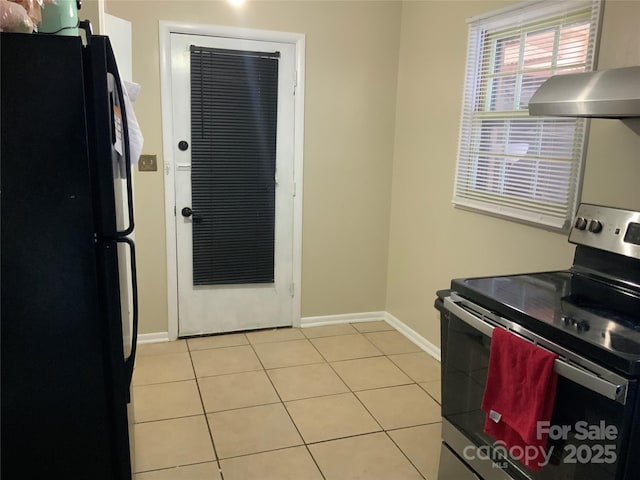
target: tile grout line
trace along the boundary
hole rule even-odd
[[[419,382],[421,383],[416,382],[421,389],[431,398],[440,406],[441,406],[441,401],[437,401],[439,400],[435,398],[433,394],[432,394],[419,384],[422,383],[430,383],[428,382]]]
[[[326,480],[326,477],[317,462],[315,458],[312,454],[304,438],[297,425],[291,416],[290,412],[287,408],[285,403],[272,380],[268,373],[267,369],[265,368],[261,358],[259,356],[257,351],[253,348],[253,344],[251,344],[252,349],[254,352],[260,363],[263,368],[263,372],[269,381],[272,387],[279,399],[281,404],[287,415],[290,420],[303,443],[304,446],[319,472],[323,479]],[[315,350],[315,347],[311,341],[305,336],[305,340],[307,340],[312,346]],[[322,355],[318,352],[323,359]],[[287,368],[286,366],[281,368]],[[288,448],[293,448],[291,447],[285,447]]]
[[[389,431],[397,430],[399,429],[385,429],[382,425],[369,409],[366,406],[354,390],[350,387],[342,376],[333,367],[330,362],[327,362],[336,375],[342,380],[353,395],[367,412],[381,428],[380,433],[384,433],[387,437],[413,467],[416,471],[423,479],[427,480],[417,467],[403,450],[393,439],[389,434]],[[384,353],[381,348],[377,346],[367,338],[367,340],[371,343],[379,350],[382,352],[384,358],[385,358],[408,377],[413,382],[401,385],[399,386],[412,385],[416,385],[422,391],[424,391],[413,378]],[[363,391],[369,391],[382,389],[391,387],[379,387],[374,389],[362,390]],[[401,427],[404,428],[413,428],[421,425],[411,425],[413,426]],[[349,438],[356,436],[344,437]],[[426,391],[424,392],[430,397]]]
[[[224,474],[223,474],[219,456],[217,450],[212,430],[212,427],[209,420],[204,403],[196,370],[191,353],[192,353],[188,345],[188,341],[187,344],[187,350],[189,354],[189,357],[194,374],[194,378],[196,383],[204,418],[206,423],[214,454],[219,473],[222,480],[224,480]]]
[[[198,417],[203,415],[199,413],[198,414],[194,414],[184,415],[174,416],[167,418],[160,418],[152,420],[147,420],[135,422],[136,425],[151,424],[149,423],[163,422],[173,420],[189,418]]]
[[[423,479],[428,480],[408,456],[400,446],[394,440],[389,433],[389,431],[384,432],[387,437],[396,447],[407,460],[414,468]],[[406,427],[409,428],[414,428],[412,427]]]
[[[182,383],[188,382],[196,379],[194,371],[194,376],[195,377],[191,378],[176,380],[172,380],[164,382],[159,382],[140,384],[132,385],[132,388],[147,387],[152,386]]]
[[[341,437],[328,439],[323,441],[309,443],[305,442],[305,446],[314,461],[320,472],[324,475],[310,450],[309,445],[313,445],[342,439],[351,438],[378,433],[385,432],[384,428],[371,412],[365,406],[352,388],[348,385],[343,377],[336,371],[331,363],[322,353],[312,341],[308,338],[309,342],[325,361],[325,362],[333,372],[343,383],[348,390],[349,393],[362,405],[364,409],[378,426],[380,430],[373,432],[369,432],[353,435],[349,435]],[[359,335],[365,340],[373,345],[375,349],[379,350],[381,355],[362,357],[360,358],[374,358],[382,356],[386,357],[386,355],[365,336],[364,333],[359,331],[350,323],[349,323],[356,332],[355,334],[347,334],[314,338],[325,338],[349,335]],[[322,395],[308,398],[316,398],[325,397],[331,395]],[[346,391],[340,394],[348,393]],[[338,394],[330,394],[334,396]],[[297,399],[301,401],[305,399]]]
[[[134,473],[134,480],[135,480],[138,475],[151,473],[154,472],[160,472],[172,470],[183,467],[195,465],[202,465],[212,463],[211,461],[200,461],[202,462],[197,462],[186,465],[181,465],[165,467],[157,468],[152,469]]]
[[[355,397],[357,401],[361,403],[359,398],[355,394],[351,388],[338,373],[333,367],[330,362],[310,339],[308,339],[309,342],[318,353],[325,361],[325,362],[334,373],[343,383],[351,395]],[[310,444],[305,442],[305,446],[311,457],[324,478],[326,479],[322,470],[318,464],[309,447]],[[382,429],[382,427],[377,420],[365,407],[366,410],[377,425]],[[356,330],[356,334],[361,336],[368,341],[365,336],[350,323],[349,325]],[[369,432],[367,433],[347,436],[342,438],[351,438],[355,436],[372,434],[378,432]],[[337,335],[335,336],[354,335],[352,334],[344,334],[342,335]],[[334,441],[338,439],[329,439],[325,441]],[[323,442],[316,442],[311,444],[322,443]],[[330,338],[328,337],[316,337],[319,338]],[[318,396],[309,398],[319,398]]]
[[[356,392],[352,390],[346,382],[345,383],[355,397],[365,410],[376,422],[381,428],[381,432],[389,439],[423,479],[427,480],[404,451],[393,439],[388,432],[398,429],[385,429],[382,425],[369,409],[366,406]],[[413,379],[390,359],[389,359],[387,354],[383,354],[383,356],[411,379],[412,383],[400,385],[402,386],[414,384],[420,388],[421,388]],[[377,390],[391,387],[380,387],[375,389],[362,390],[365,391]],[[413,428],[419,425],[413,425],[406,427],[401,428]],[[337,375],[342,378],[337,371],[334,370]]]
[[[321,474],[326,478],[315,458],[309,449],[309,445],[311,445],[349,438],[379,433],[386,432],[384,428],[370,411],[365,406],[355,392],[345,381],[333,367],[330,362],[322,353],[311,340],[313,340],[305,335],[306,339],[324,360],[324,364],[328,365],[331,370],[343,383],[348,390],[348,392],[339,393],[341,394],[347,393],[351,393],[362,406],[378,426],[381,429],[377,431],[353,435],[348,435],[341,437],[333,438],[317,442],[313,442],[307,443],[299,430],[286,406],[286,403],[281,399],[280,395],[268,374],[265,368],[265,372],[278,396],[281,400],[286,411],[304,443],[304,444]],[[377,350],[380,351],[380,355],[369,356],[360,358],[368,358],[387,357],[387,355],[383,352],[361,332],[355,328],[352,324],[350,324],[356,331],[356,333],[347,333],[339,335],[333,335],[313,338],[331,338],[340,336],[355,335],[359,335],[369,343]],[[292,401],[306,400],[314,398],[318,398],[337,395],[339,394],[328,394],[311,397],[304,399],[297,399]],[[414,384],[413,379],[410,378]]]
[[[242,346],[250,346],[260,365],[261,369],[252,371],[262,371],[267,378],[279,401],[254,406],[281,404],[303,443],[300,445],[296,445],[239,455],[230,458],[237,458],[293,448],[303,445],[310,456],[323,479],[327,479],[310,450],[310,446],[333,441],[369,435],[384,432],[394,445],[418,472],[421,478],[425,478],[402,449],[391,437],[389,432],[438,423],[440,422],[430,422],[388,429],[384,428],[378,420],[364,404],[357,393],[403,386],[415,385],[430,398],[439,405],[441,404],[401,367],[397,364],[379,347],[364,334],[377,332],[361,332],[350,323],[349,324],[356,332],[346,332],[341,334],[312,337],[307,337],[305,333],[301,331],[304,338],[277,340],[253,343],[245,336],[247,343],[240,345],[226,345],[218,347],[202,348],[192,350],[185,340],[186,351],[189,355],[189,359],[198,391],[200,401],[207,426],[219,473],[224,480],[224,475],[215,442],[211,424],[206,410],[200,385],[200,379],[232,375],[245,372],[236,372],[198,377],[196,373],[195,364],[191,353],[213,349],[221,349]],[[340,379],[346,388],[347,392],[324,394],[290,400],[292,402],[325,397],[348,393],[356,397],[358,402],[374,421],[380,430],[344,436],[313,442],[307,443],[288,409],[286,404],[269,374],[269,370],[275,370],[323,364],[328,365],[330,370]],[[384,357],[409,378],[410,382],[397,385],[384,386],[355,391],[349,386],[327,358],[320,351],[312,340],[327,338],[343,337],[347,335],[359,335],[376,349],[380,351],[379,355],[337,360],[333,363],[344,361]],[[306,340],[324,361],[318,363],[289,365],[270,369],[266,368],[256,349],[256,345],[292,341]],[[140,387],[173,383],[184,383],[193,379],[191,378],[136,386]],[[238,407],[221,411],[230,411],[243,409],[248,407]],[[186,415],[172,418],[185,418],[199,416],[199,415]],[[135,422],[143,424],[166,419]],[[420,352],[401,352],[393,355],[418,353]],[[176,467],[167,467],[148,471],[165,470]],[[389,331],[398,331],[391,327]],[[197,462],[193,465],[207,462]],[[430,380],[435,382],[440,380]]]

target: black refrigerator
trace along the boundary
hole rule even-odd
[[[87,45],[78,37],[2,33],[0,40],[1,136],[0,165],[1,265],[0,289],[1,475],[2,480],[59,478],[67,480],[131,479],[132,451],[130,392],[137,333],[137,304],[134,245],[129,237],[133,230],[132,187],[125,103],[116,63],[107,37],[89,36]]]

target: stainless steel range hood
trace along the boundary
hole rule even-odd
[[[529,114],[541,116],[586,117],[601,118],[617,118],[640,117],[640,66],[633,66],[586,73],[559,75],[552,76],[540,86],[529,102]]]

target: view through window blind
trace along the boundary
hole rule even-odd
[[[600,1],[556,1],[528,2],[496,14],[470,20],[464,98],[453,204],[459,206],[536,224],[553,229],[565,230],[569,227],[580,193],[588,123],[587,119],[540,117],[528,117],[528,102],[539,86],[552,75],[592,71],[594,66],[600,17]]]

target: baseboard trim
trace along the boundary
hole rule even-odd
[[[397,318],[388,312],[385,312],[385,321],[395,328],[408,339],[421,348],[427,353],[440,362],[441,360],[441,350],[437,347]]]
[[[408,339],[418,346],[427,353],[437,360],[441,362],[441,350],[389,312],[383,311],[376,311],[372,312],[366,312],[343,314],[321,316],[305,317],[301,318],[301,328],[328,325],[374,321],[385,321]],[[157,332],[155,333],[139,334],[137,343],[140,344],[168,342],[169,338],[168,332]]]
[[[168,332],[156,332],[158,333],[138,334],[137,344],[158,343],[165,342],[169,342],[169,337]]]
[[[301,318],[301,327],[311,327],[347,323],[353,323],[385,320],[386,312],[382,311],[376,312],[366,312],[320,316],[305,317]]]
[[[411,341],[427,353],[437,360],[441,362],[441,350],[397,318],[388,312],[384,311],[367,312],[309,317],[302,317],[301,322],[301,328],[346,323],[352,323],[384,320]]]

